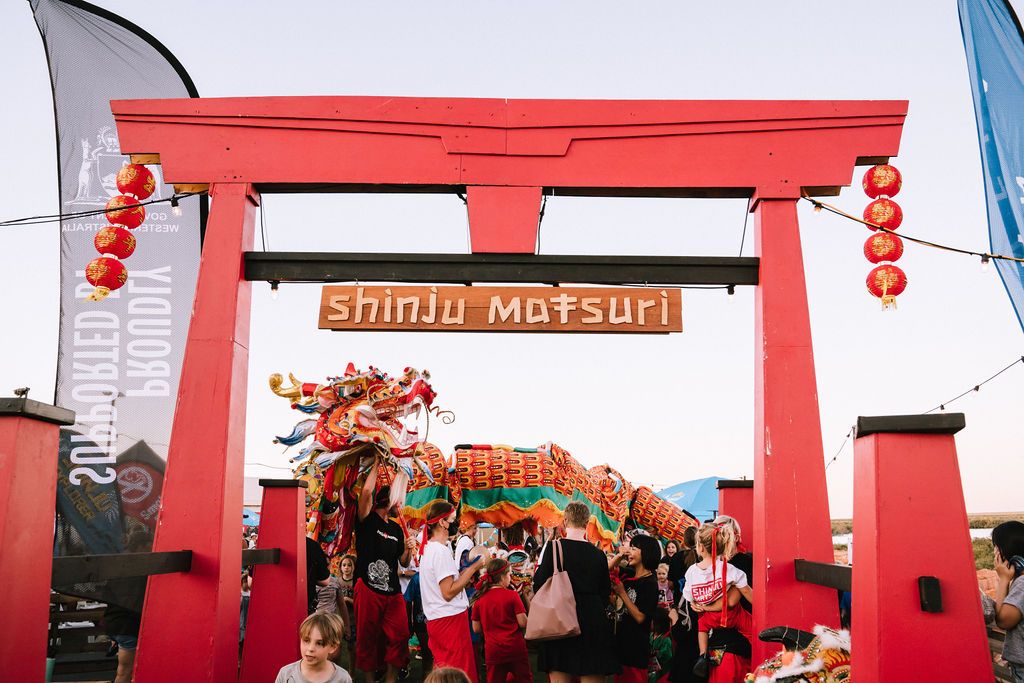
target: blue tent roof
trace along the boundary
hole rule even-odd
[[[258,512],[249,508],[243,507],[243,526],[258,526],[260,522],[260,516]]]
[[[712,476],[705,478],[683,482],[657,492],[658,496],[685,509],[701,521],[715,517],[718,511],[718,497],[717,482],[723,479],[723,477]]]

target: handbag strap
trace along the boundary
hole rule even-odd
[[[560,539],[556,539],[552,541],[553,551],[553,572],[564,572],[564,559]]]

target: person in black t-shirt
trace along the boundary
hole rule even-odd
[[[650,643],[651,621],[658,608],[658,585],[654,572],[661,558],[661,547],[657,540],[649,536],[637,535],[631,539],[628,551],[629,565],[634,571],[633,577],[613,584],[613,589],[621,601],[623,612],[617,626],[616,637],[617,648],[623,671],[616,679],[619,683],[646,683],[648,679],[648,669],[650,658]]]
[[[356,667],[363,670],[367,683],[373,683],[375,672],[386,668],[385,683],[395,683],[398,671],[407,666],[409,661],[408,642],[410,635],[404,599],[400,591],[399,564],[408,564],[415,539],[405,537],[401,526],[388,518],[397,512],[397,506],[390,505],[390,487],[386,486],[376,491],[378,467],[376,462],[370,469],[359,497],[355,527],[356,559],[354,596],[358,638],[356,642]]]
[[[307,536],[305,540],[306,544],[307,601],[307,614],[311,614],[316,610],[317,602],[317,586],[328,584],[330,576],[327,557],[319,543],[313,539]]]

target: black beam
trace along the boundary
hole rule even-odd
[[[21,416],[28,417],[38,420],[64,426],[75,424],[75,413],[67,409],[43,403],[23,397],[0,397],[0,416]]]
[[[852,582],[852,566],[824,563],[795,559],[795,566],[796,580],[845,591],[850,591]]]
[[[115,579],[190,571],[192,560],[192,550],[180,551],[129,553],[57,557],[53,558],[51,585],[57,587]]]
[[[245,279],[252,281],[303,282],[402,282],[467,284],[472,283],[572,283],[606,285],[646,284],[654,286],[701,285],[758,285],[759,258],[746,257],[604,256],[504,254],[387,254],[311,252],[245,252]]]
[[[938,413],[932,414],[857,417],[857,438],[877,433],[955,434],[965,427],[965,417],[963,413]]]
[[[266,549],[246,549],[242,551],[242,566],[270,564],[280,564],[280,548],[268,548]]]
[[[750,479],[726,480],[724,479],[717,482],[717,489],[740,488],[753,488],[754,481]]]

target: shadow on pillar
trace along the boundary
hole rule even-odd
[[[857,542],[857,556],[852,569],[852,667],[858,681],[943,680],[982,681],[994,678],[984,622],[953,434],[964,428],[964,414],[859,417],[855,447],[853,535]]]

